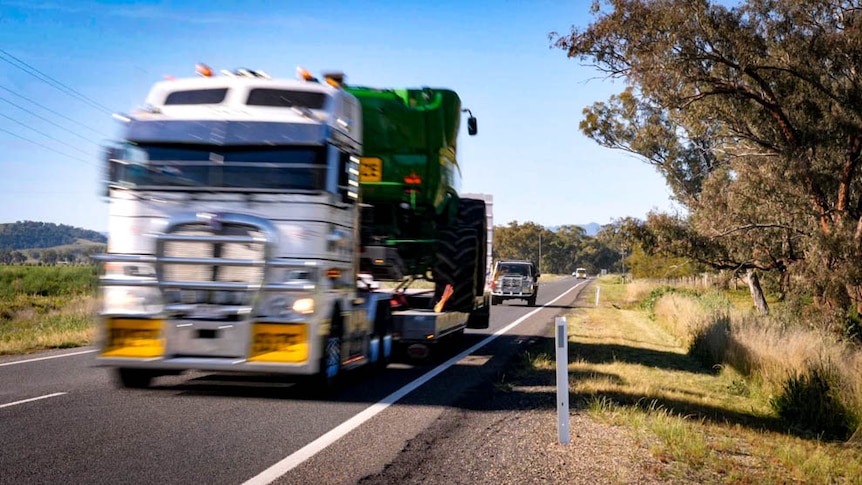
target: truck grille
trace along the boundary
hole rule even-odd
[[[266,234],[254,226],[224,223],[215,225],[196,222],[174,226],[162,237],[157,252],[157,258],[160,263],[160,277],[168,303],[228,305],[249,305],[252,293],[248,287],[258,287],[263,284],[265,273],[264,263],[266,259]]]
[[[501,280],[500,290],[504,292],[509,292],[518,293],[522,292],[523,283],[523,279],[519,277],[503,277]]]

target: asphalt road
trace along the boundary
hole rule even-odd
[[[406,442],[428,426],[467,390],[481,382],[496,378],[517,350],[517,342],[550,336],[554,316],[568,309],[588,280],[563,279],[541,285],[537,308],[531,308],[516,300],[493,307],[488,331],[468,331],[462,341],[439,350],[432,361],[423,364],[393,363],[382,376],[352,375],[337,394],[328,400],[309,399],[292,384],[205,373],[193,373],[158,378],[150,390],[119,390],[109,369],[94,366],[95,350],[85,348],[0,359],[0,484],[101,483],[219,484],[266,483],[352,484],[381,470],[396,457]],[[507,330],[491,340],[488,336]]]

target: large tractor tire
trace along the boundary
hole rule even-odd
[[[447,285],[451,285],[454,291],[443,310],[452,311],[472,312],[474,305],[474,299],[484,294],[485,278],[485,265],[487,249],[487,229],[486,206],[484,200],[464,198],[459,200],[457,217],[454,225],[441,230],[434,267],[435,301],[439,301]]]
[[[474,229],[464,228],[449,228],[441,231],[434,268],[435,294],[435,302],[441,299],[447,285],[452,285],[453,292],[443,307],[444,311],[458,311],[467,312],[472,311],[475,286],[477,236]]]
[[[485,201],[478,199],[470,199],[466,198],[460,200],[459,207],[459,223],[464,227],[468,227],[474,229],[477,235],[477,259],[475,281],[475,296],[483,295],[485,288],[486,279],[487,239],[487,226],[486,205]]]

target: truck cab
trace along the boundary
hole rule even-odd
[[[123,117],[122,140],[106,151],[106,192],[109,204],[109,234],[100,285],[102,295],[100,364],[117,368],[122,385],[142,388],[158,375],[192,370],[254,372],[306,376],[327,386],[343,369],[387,361],[393,340],[388,295],[359,291],[357,286],[358,260],[355,248],[359,238],[359,157],[362,151],[362,120],[358,100],[334,83],[320,82],[304,74],[298,79],[273,79],[264,73],[244,69],[215,77],[207,67],[198,77],[156,82],[143,108]]]

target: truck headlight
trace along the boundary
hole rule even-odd
[[[295,295],[280,293],[274,293],[263,297],[260,307],[260,316],[280,318],[288,318],[299,315],[307,315],[314,312],[314,299],[307,295]]]
[[[314,312],[314,298],[300,298],[295,300],[292,306],[292,310],[297,313],[302,314],[310,314]]]
[[[103,288],[102,301],[102,313],[107,314],[125,314],[148,315],[157,314],[163,312],[164,306],[159,288],[145,287],[134,287],[112,286]]]

